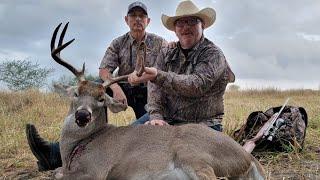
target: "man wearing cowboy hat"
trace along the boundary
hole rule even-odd
[[[183,1],[178,5],[175,16],[171,16],[162,15],[162,22],[165,27],[171,31],[174,31],[179,40],[175,48],[165,48],[161,50],[156,62],[155,67],[146,67],[145,71],[141,77],[137,77],[135,72],[131,73],[129,77],[129,83],[134,84],[149,81],[148,86],[148,111],[150,115],[150,120],[145,124],[158,125],[177,125],[189,123],[198,123],[206,125],[218,131],[222,131],[221,119],[224,113],[223,96],[228,82],[234,82],[235,77],[228,64],[221,50],[212,42],[204,37],[203,31],[214,23],[216,16],[214,9],[210,8],[205,8],[200,11],[192,1]]]
[[[157,56],[162,46],[166,46],[167,42],[163,38],[152,33],[146,32],[146,28],[150,22],[146,5],[141,2],[137,1],[132,3],[128,6],[127,14],[125,17],[125,21],[131,31],[113,40],[111,44],[107,49],[99,67],[99,75],[102,80],[106,80],[109,79],[112,71],[119,67],[118,75],[123,75],[128,74],[134,71],[138,46],[143,41],[147,45],[146,57],[146,65],[153,66]],[[59,143],[55,142],[50,143],[41,138],[34,125],[28,125],[26,131],[28,142],[31,150],[38,160],[38,167],[40,171],[52,170],[62,165],[59,146]],[[113,98],[130,106],[133,108],[136,118],[139,118],[146,113],[144,106],[147,102],[147,87],[143,84],[139,84],[136,86],[130,86],[130,84],[122,82],[111,85],[107,92],[109,94],[113,94]]]

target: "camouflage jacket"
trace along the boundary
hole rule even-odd
[[[223,97],[227,83],[234,80],[234,76],[222,52],[214,43],[203,37],[202,37],[199,43],[192,48],[188,53],[187,58],[183,53],[179,43],[178,43],[176,48],[163,48],[157,58],[155,67],[158,69],[158,74],[154,82],[148,82],[148,110],[150,114],[150,119],[160,119],[165,120],[169,123],[173,121],[175,124],[180,122],[185,123],[191,122],[200,123],[212,122],[215,117],[224,113]]]
[[[113,40],[110,46],[108,47],[102,60],[99,68],[105,68],[111,72],[117,67],[119,67],[119,76],[129,74],[134,71],[137,53],[138,44],[136,40],[131,36],[129,32]],[[161,48],[167,45],[167,42],[161,37],[151,33],[146,33],[144,40],[147,46],[146,59],[145,66],[153,66]]]

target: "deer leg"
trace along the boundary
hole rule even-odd
[[[185,164],[190,167],[181,168],[188,171],[189,171],[188,175],[189,174],[191,169],[195,175],[196,179],[203,180],[213,180],[217,179],[217,178],[212,167],[205,163],[197,162],[189,162]]]
[[[202,166],[204,165],[199,164],[199,166],[193,167],[195,170],[196,175],[198,176],[199,180],[212,180],[217,179],[217,178],[212,168],[208,165]]]
[[[190,179],[209,180],[213,180],[217,179],[213,169],[207,162],[200,159],[197,159],[197,157],[190,157],[186,158],[180,159],[178,163],[182,170],[192,178]]]
[[[89,180],[94,179],[90,174],[86,173],[83,171],[77,170],[79,171],[67,171],[62,167],[58,168],[57,168],[54,173],[54,177],[55,179],[64,180],[74,179],[81,180]]]
[[[247,178],[255,179],[259,180],[263,180],[267,178],[265,178],[265,173],[263,168],[260,164],[256,159],[252,159],[254,160],[251,163],[251,165],[247,173],[246,179]]]

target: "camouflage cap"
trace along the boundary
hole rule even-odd
[[[143,10],[146,15],[148,15],[147,10],[147,9],[146,5],[139,1],[138,1],[131,3],[128,7],[128,9],[127,14],[128,14],[135,8],[141,8]]]

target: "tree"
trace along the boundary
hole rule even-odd
[[[46,80],[50,74],[51,73],[53,72],[53,69],[43,68],[42,69],[38,63],[32,63],[31,61],[24,59],[26,60],[21,60],[5,61],[0,63],[0,81],[4,82],[9,89],[14,91],[25,90],[31,88],[39,88],[43,87],[46,83]]]
[[[228,88],[229,91],[239,91],[240,90],[240,86],[239,86],[235,84],[231,84],[233,85],[229,85]]]

